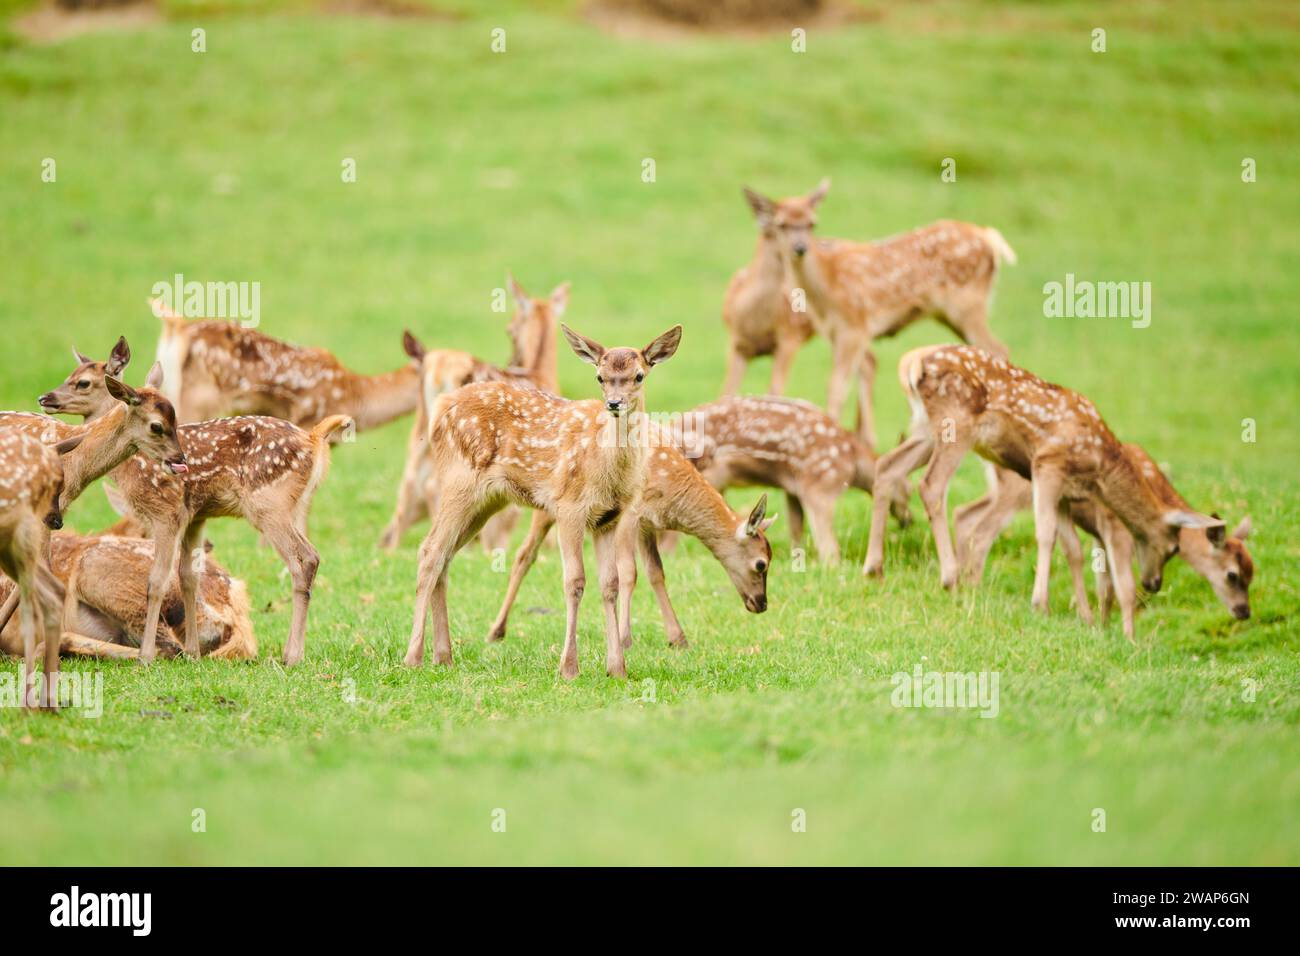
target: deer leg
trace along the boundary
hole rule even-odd
[[[723,397],[738,394],[747,367],[748,361],[738,350],[733,336],[728,348],[728,369],[722,392]]]
[[[788,490],[784,492],[787,508],[787,521],[792,549],[801,548],[804,534],[804,509],[801,501],[797,494]]]
[[[539,510],[533,512],[528,535],[515,553],[506,594],[496,619],[487,636],[487,641],[492,642],[503,640],[506,634],[508,618],[523,580],[534,563],[547,534],[554,523],[554,519],[544,512]]]
[[[637,519],[628,519],[627,523],[620,522],[615,538],[615,550],[618,581],[618,615],[620,642],[625,649],[632,645],[631,619],[631,603],[637,579],[636,550],[639,544],[644,555],[647,547],[657,552],[655,541],[655,530],[652,526]]]
[[[843,412],[853,374],[859,369],[861,349],[850,337],[841,335],[836,337],[832,342],[833,361],[831,374],[828,386],[827,412],[837,425],[842,423]]]
[[[202,537],[203,521],[197,521],[189,526],[184,533],[181,558],[178,568],[181,595],[184,611],[184,653],[193,659],[198,659],[201,655],[199,636],[197,600],[199,581],[206,558]]]
[[[926,510],[939,560],[941,586],[951,590],[957,586],[958,569],[947,519],[947,494],[949,483],[970,445],[969,440],[960,437],[956,442],[941,442],[936,445],[925,474],[918,489]]]
[[[949,323],[967,343],[982,349],[997,357],[1007,358],[1010,352],[1003,343],[991,334],[988,327],[988,294],[986,293],[969,302],[962,308],[949,316]]]
[[[1136,644],[1134,623],[1137,598],[1135,581],[1132,570],[1133,560],[1133,547],[1132,538],[1126,530],[1120,531],[1111,521],[1104,521],[1099,529],[1103,536],[1103,541],[1107,555],[1107,563],[1115,596],[1120,606],[1123,633],[1130,642]]]
[[[931,438],[918,436],[909,439],[884,455],[877,461],[868,552],[864,563],[863,574],[873,576],[883,576],[883,557],[887,515],[894,489],[901,485],[906,486],[908,475],[923,465],[930,459],[934,447]]]
[[[1053,468],[1037,467],[1032,472],[1032,493],[1037,551],[1037,557],[1032,599],[1032,606],[1046,614],[1049,610],[1049,583],[1052,552],[1056,538],[1060,493],[1063,481],[1061,474]]]
[[[664,624],[669,646],[678,649],[685,649],[689,644],[668,595],[662,559],[653,533],[641,537],[642,554],[646,568],[646,574],[659,605]]]
[[[833,518],[836,496],[822,492],[816,492],[804,497],[813,540],[821,562],[830,565],[838,564],[840,560],[840,551],[834,528]]]
[[[782,333],[778,327],[777,337],[769,386],[768,393],[772,395],[783,395],[793,361],[799,349],[801,342],[797,336]]]
[[[432,466],[426,438],[428,425],[425,412],[422,405],[412,426],[403,473],[399,482],[395,511],[381,535],[378,547],[388,550],[395,549],[403,532],[421,518],[425,511],[421,486]]]
[[[253,523],[277,552],[288,569],[293,585],[293,607],[290,631],[285,647],[283,662],[287,668],[302,662],[305,651],[306,628],[312,588],[319,565],[319,554],[290,517],[262,512]],[[189,653],[191,617],[191,607],[186,606],[186,645]],[[197,652],[197,621],[195,620],[195,647]]]
[[[1063,508],[1058,516],[1057,534],[1070,571],[1078,616],[1087,624],[1093,624],[1093,617],[1087,592],[1083,569],[1083,554],[1077,532],[1070,518],[1068,505]]]
[[[484,552],[491,555],[498,549],[504,550],[509,546],[511,534],[519,516],[519,509],[512,506],[503,509],[492,516],[484,525],[479,536]]]
[[[604,528],[593,531],[593,545],[598,568],[605,621],[606,641],[606,670],[609,677],[626,678],[626,669],[617,611],[620,587],[616,546],[617,527],[625,520],[639,523],[635,517],[624,515],[613,529]]]
[[[182,529],[174,525],[154,527],[154,557],[149,576],[145,623],[140,646],[140,661],[144,664],[150,664],[156,655],[156,643],[161,607],[178,564]]]
[[[874,352],[869,346],[862,350],[858,368],[858,412],[857,433],[868,449],[874,451],[876,444],[876,437],[874,427],[874,384],[877,368],[877,362]]]
[[[567,680],[574,680],[579,674],[577,635],[578,613],[585,586],[585,575],[582,546],[585,533],[585,522],[582,514],[567,514],[559,518],[557,533],[563,568],[566,605],[566,631],[560,669],[561,676]]]
[[[20,599],[19,589],[15,587],[0,607],[0,631],[3,631],[19,605]]]
[[[989,493],[980,498],[957,507],[953,512],[953,525],[957,559],[964,570],[970,562],[971,541],[981,521],[993,505],[993,494]]]
[[[1093,565],[1098,607],[1098,622],[1103,628],[1107,625],[1114,606],[1115,595],[1112,585],[1112,578],[1108,568],[1110,558],[1106,555],[1104,543],[1098,541],[1101,551],[1102,562],[1097,561],[1098,554],[1093,554]]]
[[[36,709],[37,703],[33,687],[35,675],[36,647],[36,617],[40,613],[35,604],[34,590],[28,579],[28,575],[24,574],[20,578],[14,593],[20,593],[19,609],[20,625],[23,647],[23,669],[21,682],[21,691],[23,706],[28,709]]]

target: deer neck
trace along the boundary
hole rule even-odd
[[[414,411],[418,403],[420,374],[417,367],[410,363],[391,372],[370,376],[356,374],[348,391],[351,400],[339,412],[350,415],[354,420],[358,431],[379,426]]]
[[[1164,531],[1164,514],[1167,509],[1132,463],[1121,454],[1115,457],[1109,466],[1102,470],[1097,483],[1104,502],[1123,522],[1135,536],[1148,540],[1155,540]]]
[[[809,304],[820,313],[825,314],[831,297],[831,281],[827,262],[816,240],[812,240],[804,256],[791,256],[789,263],[790,280],[795,288],[802,289]]]
[[[555,394],[559,394],[558,381],[558,355],[554,319],[548,319],[538,325],[529,340],[519,343],[519,357],[534,384],[543,390]]]
[[[720,494],[701,476],[697,474],[680,489],[665,489],[667,501],[663,516],[665,523],[700,540],[716,558],[725,563],[728,547],[734,543],[738,519]]]
[[[118,402],[118,407],[87,423],[77,427],[76,432],[84,436],[80,444],[63,457],[64,485],[61,502],[67,504],[76,499],[88,484],[117,467],[135,453],[134,443],[123,440],[122,432],[126,426],[129,408]]]
[[[750,274],[762,286],[780,288],[785,284],[787,270],[779,242],[775,237],[760,233],[750,265]]]

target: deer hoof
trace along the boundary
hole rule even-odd
[[[486,636],[486,642],[493,643],[502,641],[506,635],[506,629],[504,625],[494,625]]]
[[[883,565],[879,563],[867,563],[863,569],[863,576],[879,579],[883,579],[884,575],[883,570]]]
[[[404,657],[403,662],[404,666],[415,668],[423,667],[423,655],[417,655],[413,653],[409,653]]]
[[[614,665],[607,665],[607,675],[612,678],[625,680],[627,676],[625,663],[621,661]]]
[[[572,663],[566,662],[561,664],[560,675],[564,680],[570,681],[574,680],[578,677],[579,671],[576,662]]]

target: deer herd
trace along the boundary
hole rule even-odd
[[[381,375],[356,374],[325,349],[296,347],[231,321],[185,318],[152,301],[161,328],[156,360],[138,389],[122,380],[132,354],[122,338],[102,362],[79,353],[67,380],[37,400],[44,414],[0,412],[0,649],[24,658],[23,705],[56,708],[60,653],[120,658],[257,656],[246,586],[213,559],[204,531],[211,518],[243,517],[283,560],[292,589],[292,617],[283,662],[292,666],[304,657],[309,605],[320,558],[306,531],[311,502],[328,469],[331,443],[415,413],[394,513],[378,543],[392,551],[410,526],[427,517],[431,525],[419,550],[413,621],[404,663],[422,665],[430,614],[435,662],[452,664],[447,572],[456,553],[477,536],[489,550],[506,546],[521,507],[533,512],[488,641],[504,639],[511,606],[552,525],[557,529],[566,614],[559,673],[568,680],[578,675],[578,614],[585,587],[584,540],[592,537],[606,634],[606,672],[624,678],[639,551],[673,647],[688,643],[666,590],[661,550],[677,532],[696,537],[724,568],[748,612],[764,612],[772,557],[766,494],[747,515],[734,512],[721,493],[738,484],[784,491],[792,546],[800,547],[806,519],[820,560],[841,560],[833,518],[836,501],[851,486],[874,496],[864,575],[883,574],[888,511],[900,526],[910,522],[910,473],[925,467],[917,489],[932,532],[943,588],[979,582],[992,544],[1018,511],[1032,509],[1037,544],[1032,605],[1046,612],[1051,554],[1058,541],[1068,562],[1079,616],[1093,622],[1077,528],[1100,542],[1093,564],[1102,624],[1118,599],[1124,635],[1134,638],[1135,558],[1144,590],[1159,591],[1166,562],[1180,553],[1238,619],[1249,618],[1248,517],[1229,534],[1223,519],[1191,509],[1144,449],[1118,440],[1089,399],[1010,363],[1008,350],[989,330],[989,303],[998,268],[1016,257],[997,229],[946,220],[870,243],[816,238],[813,231],[828,180],[809,194],[776,201],[745,189],[759,232],[753,259],[733,275],[722,302],[729,357],[722,397],[677,417],[647,412],[647,385],[682,344],[680,324],[641,347],[606,347],[560,323],[570,300],[568,282],[535,299],[509,277],[511,357],[500,367],[466,352],[429,349],[406,331],[401,366]],[[945,324],[965,343],[914,348],[899,363],[899,383],[913,415],[908,437],[878,456],[873,411],[874,343],[925,316]],[[817,333],[833,347],[825,410],[781,395],[798,350]],[[61,531],[64,512],[100,477],[121,521],[97,535]],[[947,485],[971,450],[986,460],[989,493],[955,511],[955,546],[947,515]],[[559,336],[593,370],[599,395],[575,400],[559,395]],[[769,395],[737,396],[748,362],[773,356]],[[840,423],[855,378],[859,420],[851,432]],[[43,652],[44,679],[37,694],[33,667]]]

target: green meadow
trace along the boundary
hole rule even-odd
[[[756,237],[740,185],[786,196],[833,177],[818,233],[868,239],[948,216],[998,227],[1019,255],[1000,275],[990,325],[1024,367],[1090,395],[1121,439],[1143,443],[1194,507],[1254,521],[1252,619],[1239,623],[1178,558],[1137,619],[1137,642],[1075,618],[1064,561],[1054,567],[1050,618],[1031,611],[1033,524],[1021,515],[996,546],[980,589],[943,593],[926,522],[890,532],[884,581],[862,578],[871,499],[849,491],[836,512],[844,563],[797,562],[783,517],[774,525],[768,612],[747,614],[719,564],[693,539],[665,558],[669,587],[692,646],[669,650],[649,587],[637,589],[627,682],[606,678],[597,588],[582,604],[580,679],[557,677],[564,613],[558,552],[548,548],[524,586],[508,640],[484,644],[507,578],[476,545],[462,552],[450,571],[454,669],[403,668],[421,527],[391,556],[375,548],[401,473],[409,418],[338,445],[310,521],[321,556],[304,664],[288,672],[278,662],[290,621],[290,585],[274,552],[232,519],[207,525],[218,559],[250,585],[259,661],[66,662],[66,669],[102,676],[103,716],[0,714],[0,864],[86,864],[1300,864],[1300,687],[1296,497],[1300,266],[1299,12],[1289,3],[866,3],[860,20],[808,28],[806,52],[793,53],[789,34],[607,33],[573,3],[429,1],[427,17],[324,13],[308,2],[166,0],[157,17],[131,28],[38,41],[14,23],[32,12],[24,0],[0,6],[0,302],[5,341],[0,407],[29,410],[72,369],[71,346],[101,358],[123,333],[136,353],[125,379],[143,382],[159,330],[144,301],[159,280],[259,281],[262,332],[329,348],[360,372],[401,365],[401,332],[504,362],[506,317],[490,306],[509,269],[536,295],[571,279],[568,324],[608,345],[642,345],[673,322],[686,328],[681,351],[647,381],[651,410],[683,410],[717,396],[724,372],[723,289]],[[1066,278],[1152,283],[1151,323],[1044,316],[1044,286]],[[892,674],[922,670],[999,674],[998,711],[894,707]],[[951,335],[926,321],[878,345],[877,427],[890,446],[909,420],[892,368],[904,350]],[[818,338],[796,359],[790,392],[823,402],[831,353]],[[94,531],[115,518],[95,487],[68,512],[69,527]],[[596,397],[591,371],[565,349],[559,367],[566,396]],[[982,470],[968,460],[953,486],[952,505],[983,493]],[[758,361],[745,385],[760,392],[769,367]],[[741,510],[761,493],[747,488],[727,496]]]

